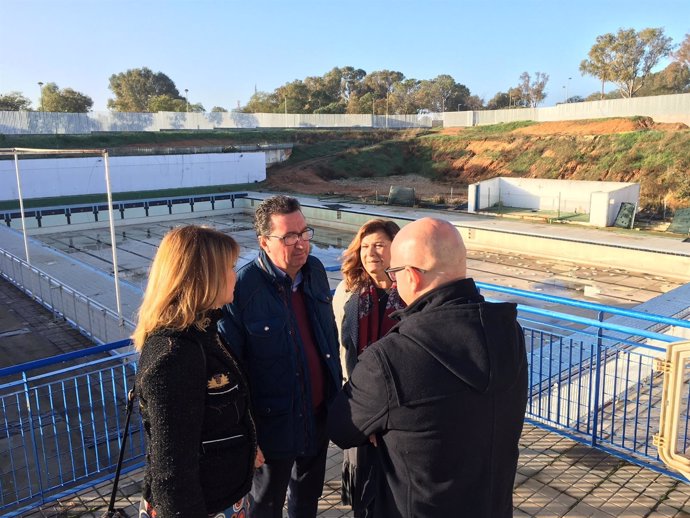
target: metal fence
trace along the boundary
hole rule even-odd
[[[112,477],[117,462],[124,421],[128,389],[132,386],[135,373],[134,353],[128,350],[118,354],[116,349],[129,348],[129,340],[123,341],[0,370],[0,406],[2,413],[0,424],[0,515],[17,516],[30,509],[56,499],[62,494],[76,491]],[[143,465],[144,445],[140,419],[134,418],[130,426],[123,469],[129,471]]]
[[[666,469],[658,457],[653,437],[659,430],[663,372],[655,370],[655,360],[665,358],[665,344],[683,340],[690,328],[690,307],[685,308],[675,318],[546,295],[481,283],[477,283],[487,297],[518,302],[519,317],[524,329],[530,368],[529,397],[526,417],[535,424],[553,430],[617,456],[684,480],[681,476]],[[679,452],[690,449],[689,435],[690,425],[687,414],[683,419],[682,443],[677,446]],[[558,307],[559,311],[534,307],[536,301]],[[685,399],[690,395],[686,384]]]
[[[528,354],[530,382],[527,419],[536,424],[631,461],[680,478],[667,470],[658,459],[652,438],[659,428],[662,374],[653,369],[654,360],[664,353],[664,343],[678,341],[690,323],[684,320],[539,294],[482,283],[477,283],[485,296],[498,300],[510,299],[519,303],[519,317],[524,329]],[[128,347],[128,340],[83,351],[0,370],[0,406],[3,416],[0,425],[0,512],[12,516],[112,476],[123,422],[126,396],[136,370],[135,356]],[[127,470],[141,466],[144,452],[140,418],[135,415],[125,457]],[[690,422],[686,414],[682,420],[679,449],[684,452],[690,445]],[[542,303],[558,306],[559,311],[537,307]],[[79,359],[81,363],[65,366],[65,361]],[[52,372],[43,372],[52,365]]]
[[[83,294],[71,288],[55,278],[32,266],[25,261],[4,250],[0,250],[0,275],[12,283],[29,296],[51,311],[56,316],[64,319],[86,336],[90,338],[95,342],[101,344],[123,339],[131,335],[134,328],[134,322],[125,318],[121,319],[116,312],[102,305]]]

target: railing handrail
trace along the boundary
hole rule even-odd
[[[0,379],[6,376],[15,374],[24,373],[40,368],[100,353],[127,347],[131,345],[131,339],[125,339],[92,347],[37,360],[23,363],[0,369]],[[61,371],[53,371],[52,373],[64,372],[70,369],[65,369]],[[0,388],[8,386],[0,383]]]
[[[232,195],[238,198],[243,198],[248,197],[247,191],[227,191],[223,192],[202,194],[194,194],[174,196],[153,197],[140,199],[133,199],[114,201],[112,203],[112,208],[117,209],[122,205],[126,206],[131,206],[135,204],[139,204],[164,201],[181,201],[192,200],[196,201],[199,198],[207,198],[212,197],[219,200],[219,197]],[[108,201],[99,201],[97,202],[89,202],[60,205],[58,206],[50,206],[32,207],[25,210],[27,212],[63,210],[70,209],[70,211],[77,208],[90,208],[103,206],[108,207]],[[16,213],[19,209],[19,207],[11,209],[4,209],[0,210],[0,217],[6,213]]]
[[[21,266],[29,269],[40,276],[42,276],[62,289],[78,298],[88,302],[98,310],[117,320],[121,320],[119,316],[116,312],[92,298],[82,293],[67,285],[61,281],[40,269],[28,263],[23,259],[1,248],[0,253],[10,259],[19,262]],[[127,324],[133,328],[135,327],[134,322],[122,316],[123,323]],[[0,275],[7,277],[6,273],[0,271]],[[24,287],[23,291],[27,291],[28,287]],[[46,301],[42,301],[45,305]]]
[[[682,338],[631,327],[616,324],[573,315],[518,304],[518,311],[549,317],[558,318],[570,322],[627,334],[640,336],[644,338],[666,342],[682,341]],[[639,346],[655,349],[659,349],[652,346],[640,343]]]
[[[683,320],[650,313],[627,309],[608,306],[602,304],[571,299],[552,295],[539,294],[516,288],[507,287],[481,282],[475,282],[478,288],[503,293],[520,296],[537,300],[556,303],[567,306],[596,311],[622,316],[680,327],[686,328],[690,329],[690,321]]]

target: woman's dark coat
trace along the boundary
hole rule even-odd
[[[256,451],[256,432],[250,409],[250,396],[245,374],[218,337],[215,321],[211,321],[204,332],[193,327],[181,332],[159,331],[146,338],[139,361],[136,384],[146,437],[146,469],[143,496],[156,510],[159,517],[177,516],[206,518],[208,514],[223,510],[239,500],[249,491],[253,476]]]

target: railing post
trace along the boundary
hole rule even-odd
[[[591,446],[594,447],[597,445],[597,433],[599,418],[598,414],[599,410],[599,406],[601,385],[601,377],[603,371],[605,374],[605,369],[602,371],[602,342],[603,328],[598,326],[597,332],[596,357],[594,399],[592,410],[592,431]],[[604,311],[599,311],[597,315],[597,319],[599,322],[603,322]]]
[[[34,426],[33,413],[32,409],[30,392],[27,378],[26,371],[22,371],[22,376],[25,398],[28,416],[29,428],[34,455],[34,459],[36,467],[36,474],[38,481],[41,503],[45,503],[43,484],[41,473],[41,469],[40,458],[36,441]],[[29,489],[33,497],[33,493],[31,490],[31,480],[29,480]],[[28,470],[28,471],[30,475],[30,470]]]

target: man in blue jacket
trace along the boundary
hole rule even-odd
[[[326,432],[326,411],[341,384],[337,334],[328,279],[323,264],[309,253],[314,230],[307,225],[298,200],[287,196],[274,196],[263,201],[255,212],[254,225],[261,250],[258,257],[238,271],[233,304],[224,307],[219,329],[224,339],[244,364],[248,371],[256,419],[258,443],[265,457],[265,464],[256,471],[250,495],[249,518],[281,518],[287,492],[288,513],[291,518],[315,517],[323,486],[328,440]]]
[[[400,321],[385,337],[370,346],[361,354],[348,382],[329,409],[328,424],[330,437],[339,447],[350,448],[370,440],[377,445],[382,475],[377,482],[374,516],[380,518],[509,518],[513,515],[512,492],[518,457],[518,442],[523,424],[527,395],[527,362],[523,332],[517,321],[516,305],[511,303],[486,303],[472,280],[466,277],[466,251],[458,230],[447,221],[425,218],[406,225],[396,236],[392,245],[391,267],[386,271],[397,284],[398,293],[408,306],[397,313]]]

